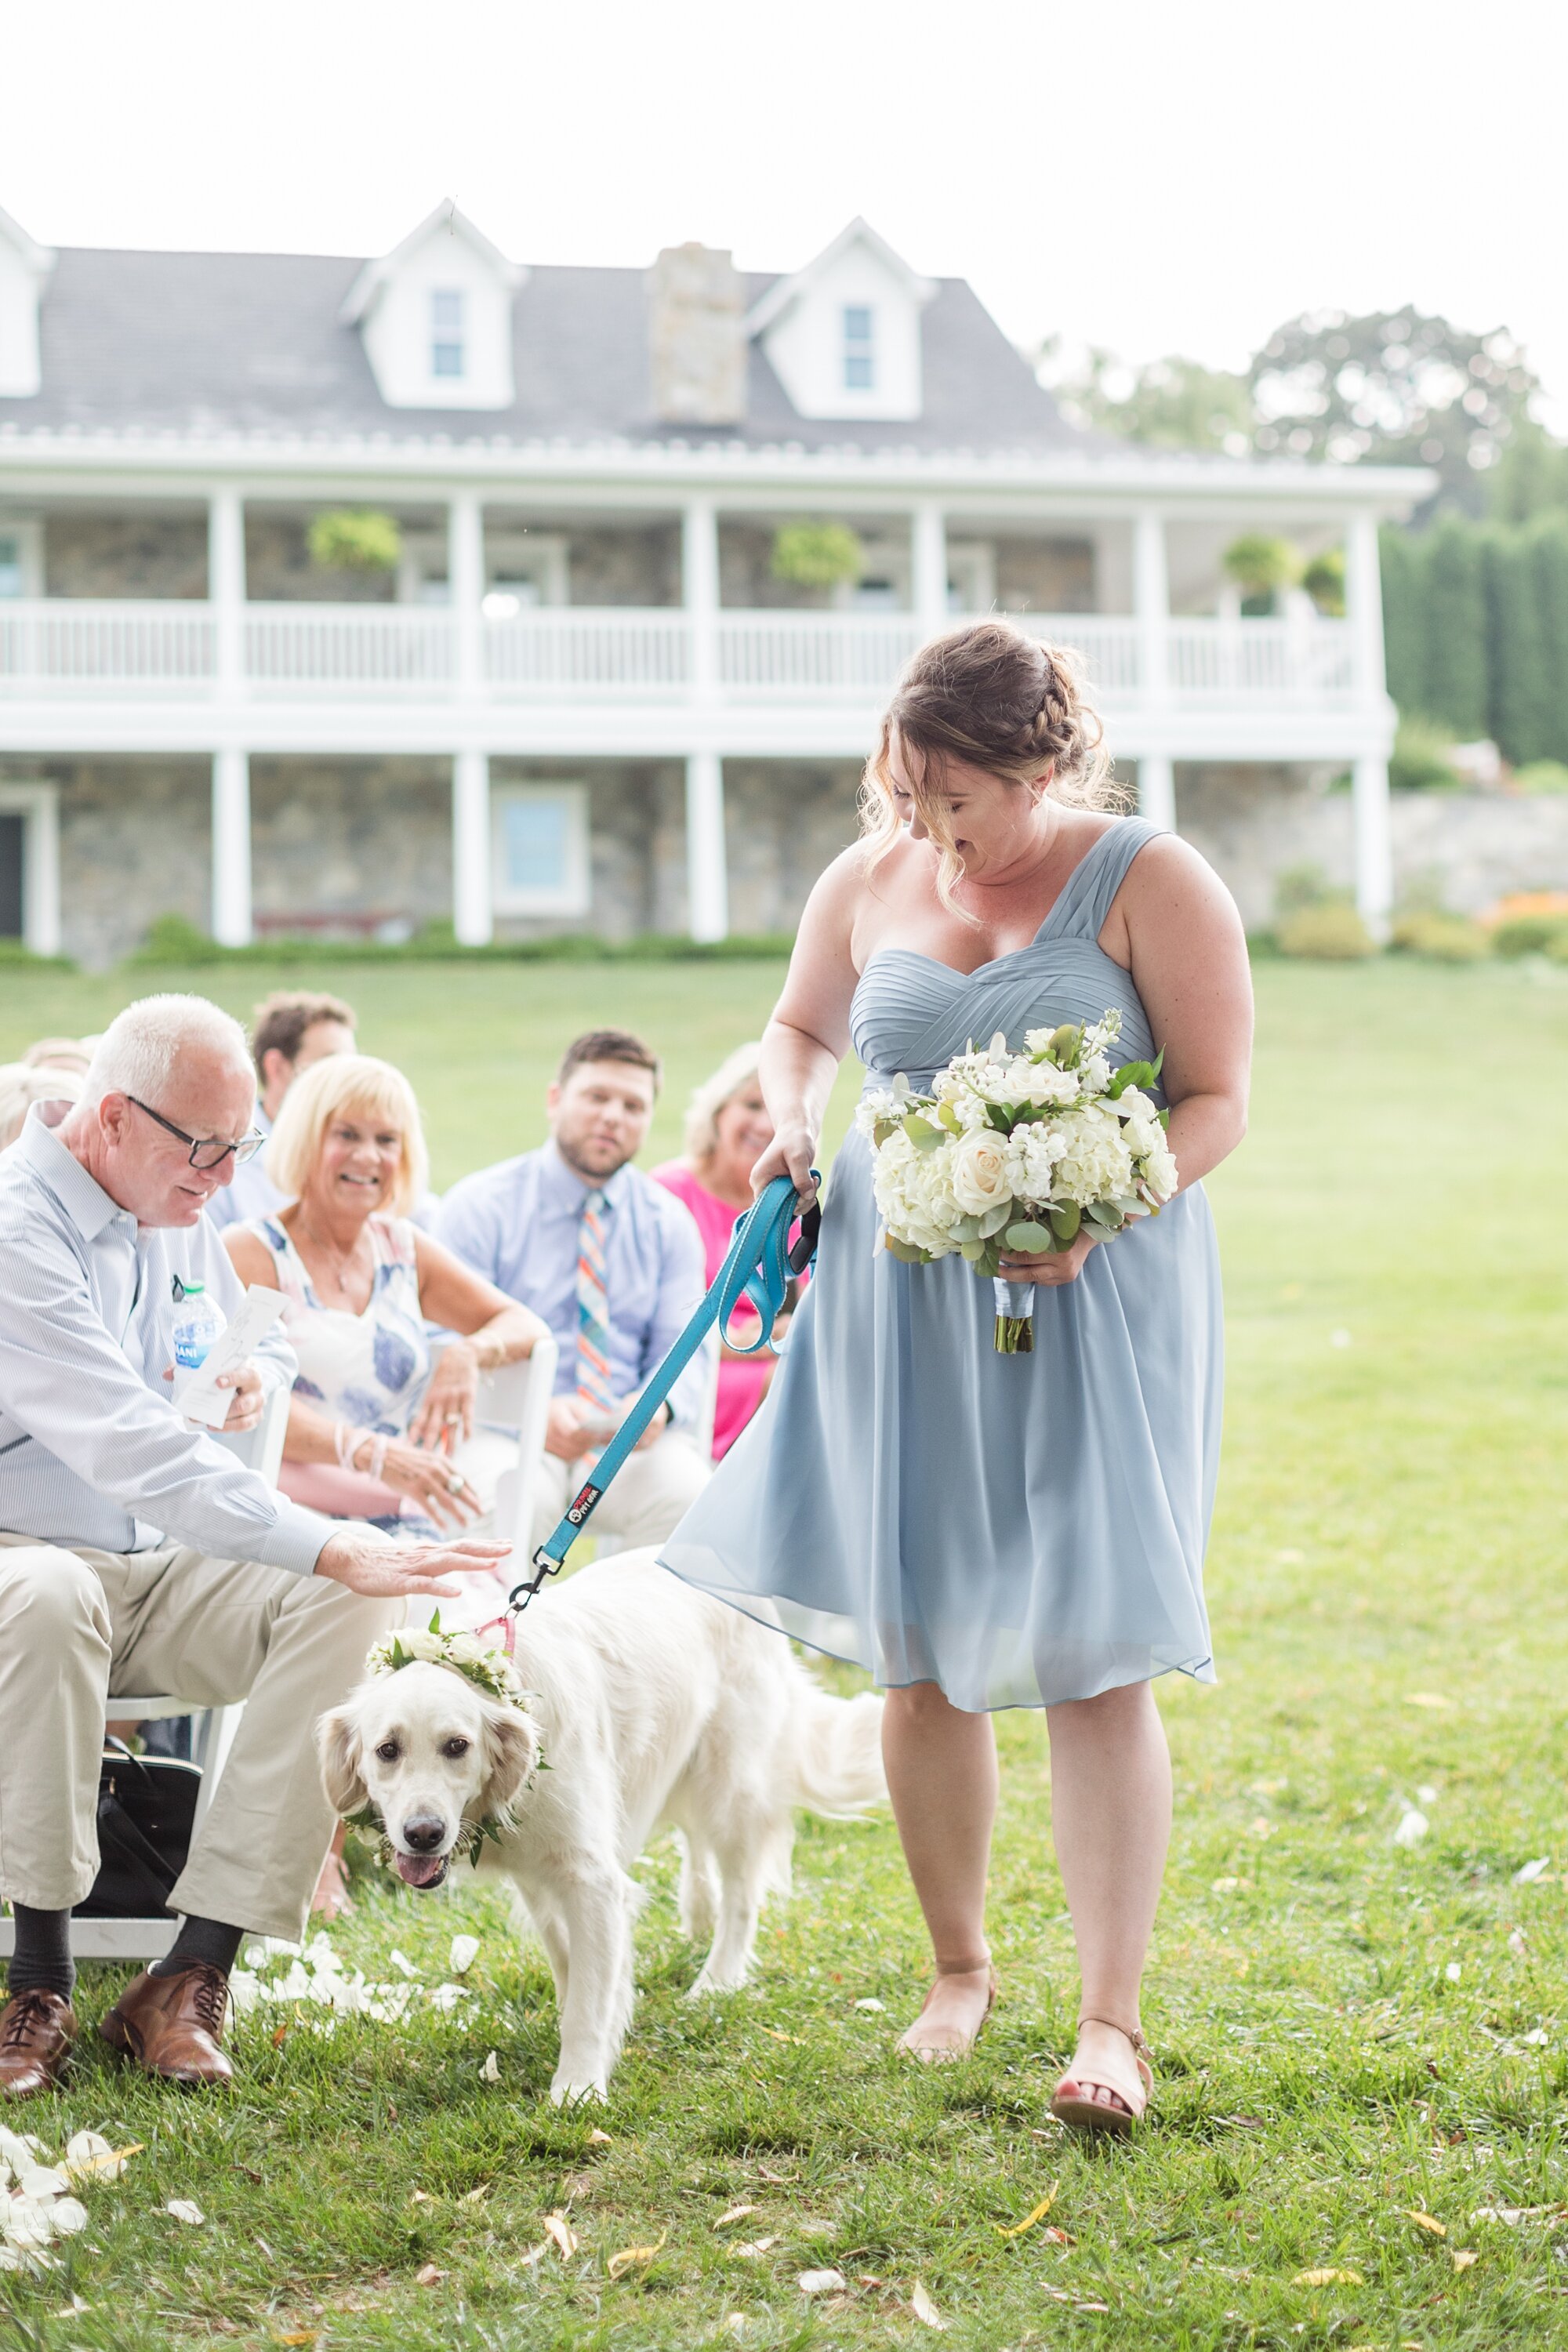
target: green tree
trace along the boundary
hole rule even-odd
[[[1070,421],[1154,446],[1247,455],[1251,448],[1254,422],[1251,397],[1246,379],[1180,356],[1164,357],[1133,369],[1106,352],[1094,350],[1075,368],[1059,373],[1060,339],[1052,339],[1040,353],[1041,371]]]
[[[1439,473],[1442,486],[1435,503],[1480,515],[1489,508],[1488,478],[1517,435],[1536,429],[1528,406],[1540,386],[1513,338],[1501,328],[1481,335],[1456,328],[1440,316],[1424,316],[1412,306],[1353,318],[1335,311],[1305,314],[1278,329],[1251,361],[1247,377],[1257,414],[1254,442],[1258,450],[1338,461],[1421,464]]]
[[[1510,439],[1491,478],[1491,512],[1494,519],[1505,524],[1525,523],[1546,512],[1568,513],[1568,446],[1554,440],[1532,416],[1524,420]]]
[[[1488,735],[1490,719],[1487,535],[1461,515],[1446,515],[1437,521],[1420,551],[1426,572],[1425,688],[1417,708],[1425,716],[1447,723],[1458,740],[1472,740]]]
[[[1485,551],[1489,626],[1490,729],[1505,756],[1515,764],[1568,758],[1568,515],[1547,514],[1524,529],[1489,533]]]

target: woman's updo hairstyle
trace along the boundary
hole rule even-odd
[[[1004,621],[985,620],[946,634],[921,646],[905,667],[883,720],[879,743],[864,772],[860,798],[861,829],[872,869],[888,854],[900,833],[889,761],[896,736],[914,805],[939,850],[938,893],[944,904],[959,914],[952,895],[963,871],[952,836],[942,786],[946,761],[955,757],[1014,785],[1033,782],[1049,765],[1051,795],[1070,806],[1106,808],[1121,805],[1100,719],[1083,691],[1078,655],[1026,635]]]

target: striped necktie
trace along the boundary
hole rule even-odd
[[[585,1195],[579,1227],[576,1277],[577,1314],[576,1394],[598,1411],[614,1416],[616,1407],[609,1360],[609,1330],[605,1271],[605,1216],[608,1196],[597,1188]]]

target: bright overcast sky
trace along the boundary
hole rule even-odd
[[[1568,13],[1547,0],[1319,0],[1306,9],[1227,0],[795,0],[763,8],[733,0],[58,0],[45,8],[0,0],[6,101],[0,147],[0,204],[45,243],[367,253],[384,250],[447,194],[514,259],[643,265],[661,245],[692,237],[731,248],[742,268],[795,267],[861,212],[922,272],[966,276],[1021,344],[1054,332],[1139,360],[1173,350],[1235,367],[1274,325],[1307,308],[1419,305],[1479,331],[1504,324],[1522,340],[1551,395],[1550,421],[1568,433],[1563,94],[1568,84]]]

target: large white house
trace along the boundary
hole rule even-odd
[[[127,950],[158,913],[179,911],[231,944],[279,929],[398,932],[447,915],[464,943],[554,929],[764,932],[792,929],[814,875],[852,833],[855,782],[887,690],[910,651],[956,616],[998,611],[1085,654],[1119,763],[1148,814],[1194,828],[1226,865],[1221,804],[1351,772],[1354,888],[1373,919],[1391,904],[1386,760],[1394,719],[1384,685],[1376,530],[1425,488],[1410,472],[1165,456],[1071,428],[963,281],[922,279],[862,221],[793,275],[742,277],[719,251],[679,247],[644,270],[518,266],[446,204],[381,259],[43,248],[0,214],[0,932],[100,963]],[[1226,584],[1221,553],[1242,532],[1286,534],[1306,553],[1343,548],[1347,613],[1328,618],[1296,593],[1271,616],[1245,617]],[[810,586],[783,556],[801,521],[847,525],[859,544],[852,575]],[[322,562],[321,516],[380,518],[382,569]]]

